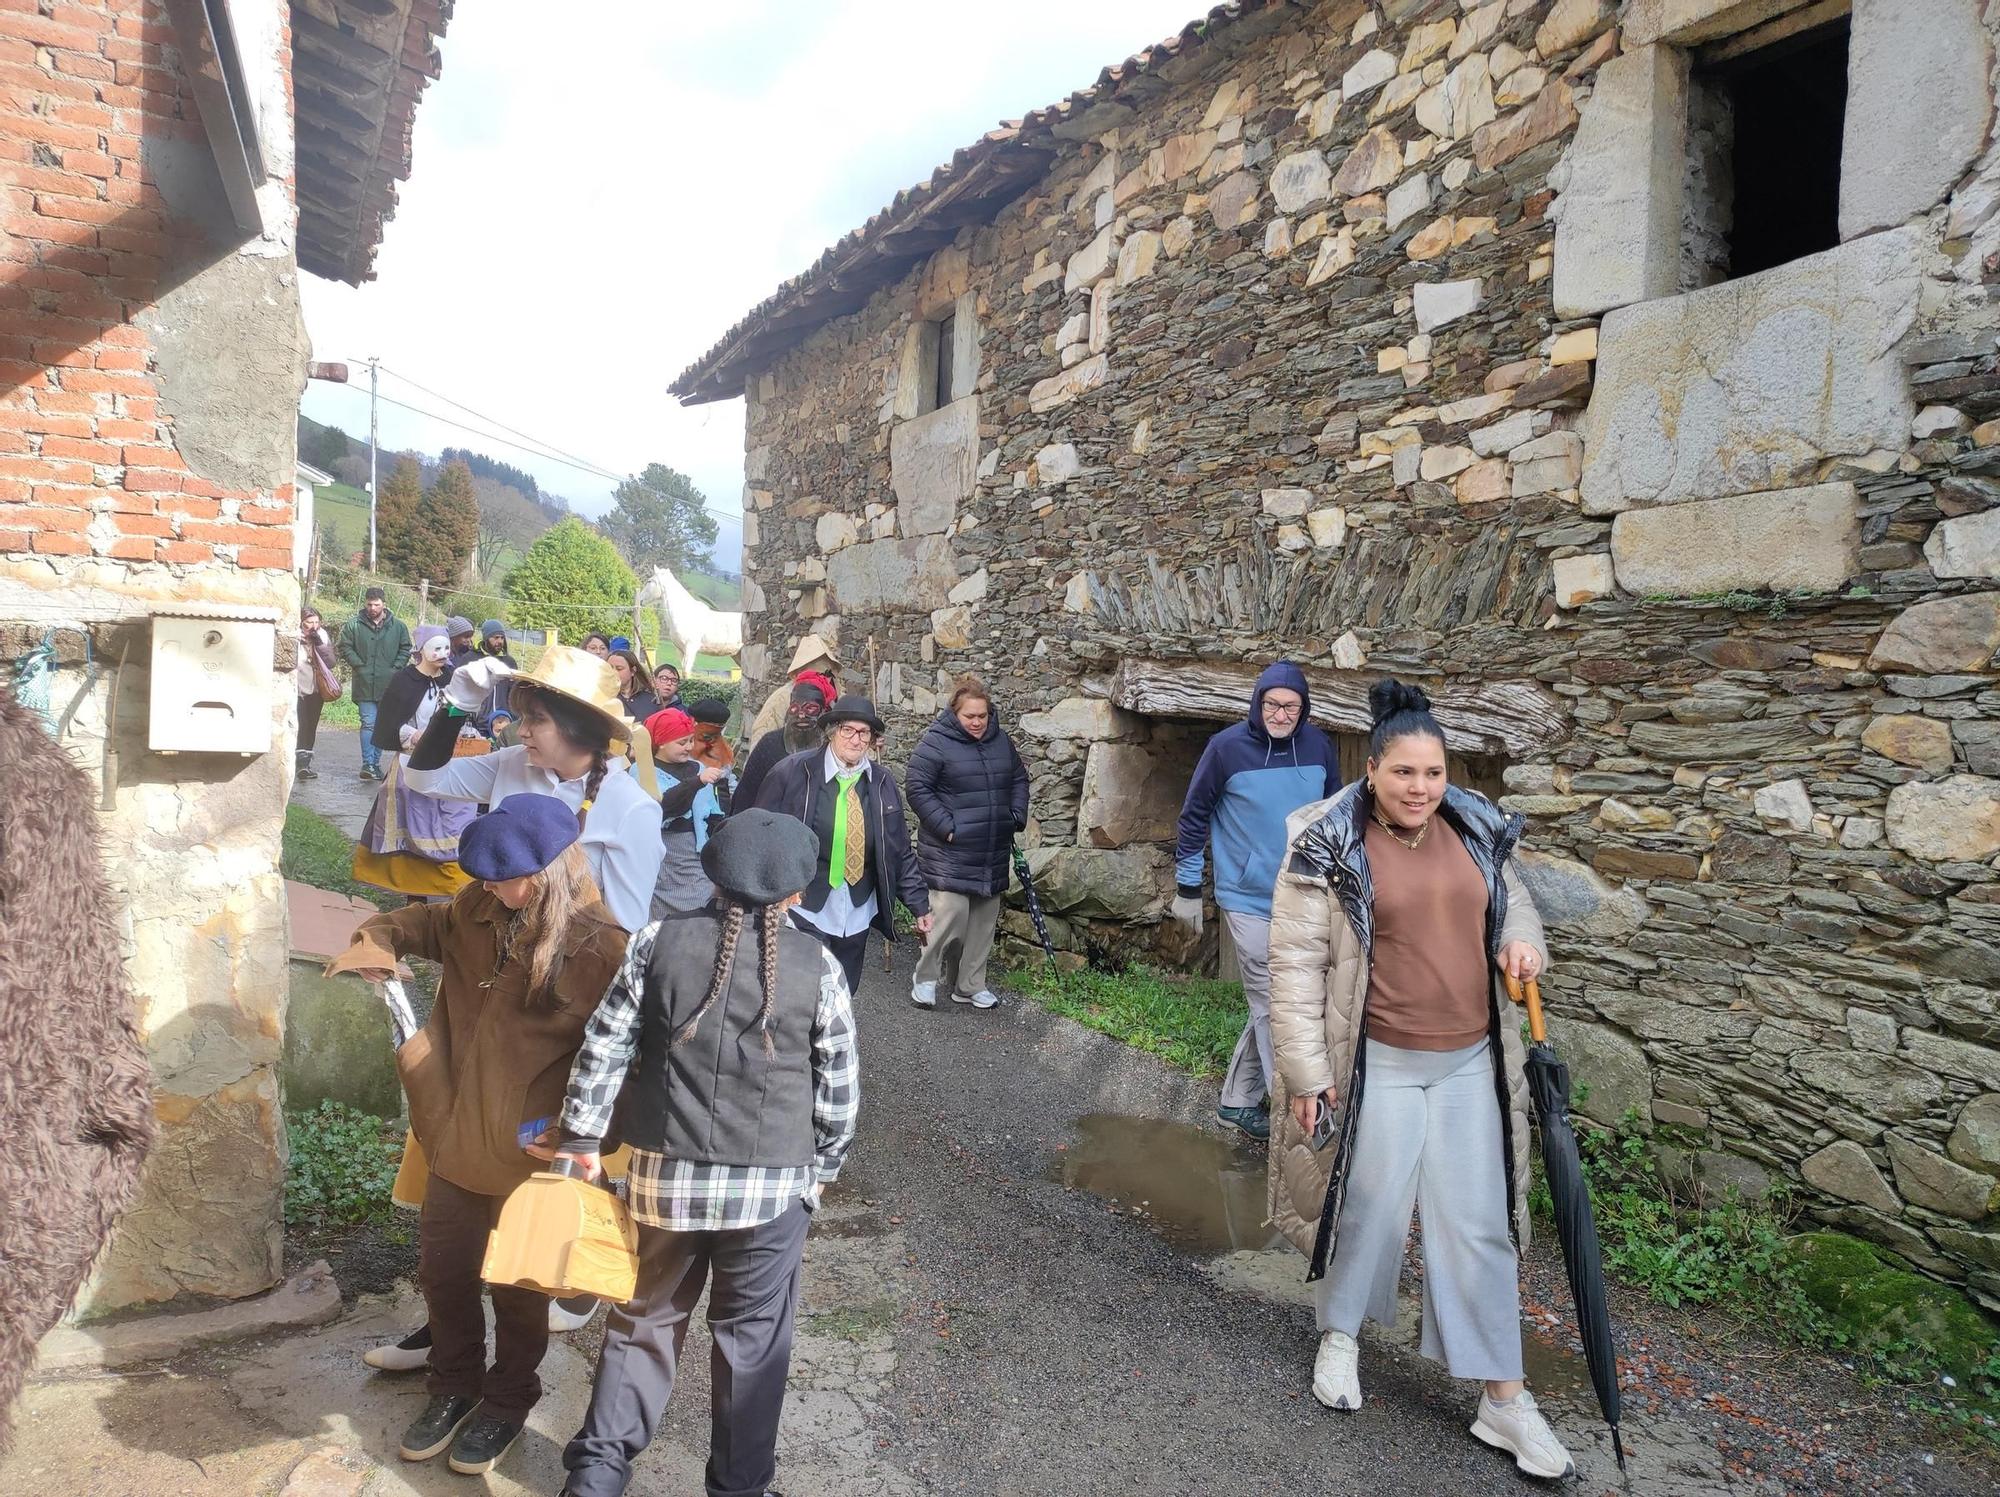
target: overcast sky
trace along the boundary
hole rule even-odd
[[[389,398],[503,435],[460,406],[620,474],[659,460],[690,474],[719,512],[740,511],[743,407],[740,400],[681,409],[665,385],[785,279],[986,130],[1093,82],[1102,67],[1176,31],[1202,9],[1201,0],[724,0],[485,0],[458,7],[442,46],[443,70],[417,110],[414,167],[377,259],[378,279],[357,289],[305,276],[304,306],[315,358],[356,364],[354,386],[310,385],[306,414],[366,436],[366,356],[383,360],[381,435],[384,448],[471,446],[524,467],[586,514],[607,506],[614,483],[397,408]],[[735,565],[738,528],[725,518],[720,560]]]

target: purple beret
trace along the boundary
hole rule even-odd
[[[461,868],[474,879],[496,883],[542,872],[579,838],[577,814],[558,798],[539,794],[513,794],[471,824],[460,837],[457,860]]]

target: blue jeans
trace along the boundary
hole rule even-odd
[[[357,701],[360,723],[362,765],[365,770],[375,771],[380,769],[380,753],[373,741],[377,719],[378,703],[373,701]]]

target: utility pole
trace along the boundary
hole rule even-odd
[[[369,495],[369,570],[371,574],[377,571],[377,539],[376,520],[378,479],[377,464],[378,430],[378,408],[377,404],[379,359],[372,356],[369,361],[370,377],[370,472]]]

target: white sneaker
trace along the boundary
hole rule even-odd
[[[365,1364],[378,1370],[389,1372],[402,1372],[422,1369],[428,1365],[432,1341],[430,1326],[426,1323],[399,1341],[370,1348],[361,1355]]]
[[[585,1310],[578,1312],[566,1309],[561,1301],[552,1298],[549,1305],[548,1324],[550,1333],[565,1333],[577,1330],[588,1324],[596,1312],[599,1302],[593,1299]]]
[[[1358,1343],[1352,1335],[1336,1330],[1328,1330],[1322,1334],[1315,1364],[1312,1390],[1316,1401],[1329,1408],[1346,1411],[1359,1410],[1363,1401],[1358,1375]]]
[[[1506,1403],[1496,1403],[1483,1391],[1471,1433],[1486,1445],[1513,1454],[1518,1470],[1535,1477],[1554,1479],[1572,1474],[1575,1468],[1572,1459],[1539,1411],[1532,1394],[1524,1390]]]
[[[911,1002],[918,1007],[928,1009],[934,1008],[936,1003],[936,981],[915,983],[911,993]]]
[[[953,1002],[968,1005],[983,1010],[994,1008],[999,1002],[997,995],[986,989],[982,989],[972,995],[963,995],[953,992]]]

